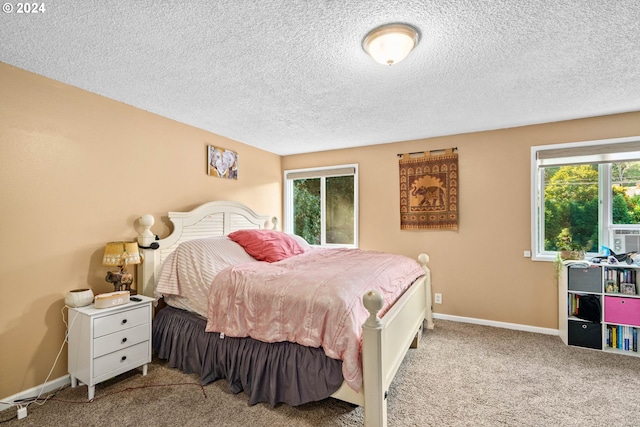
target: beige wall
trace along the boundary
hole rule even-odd
[[[71,289],[90,287],[96,293],[113,290],[103,279],[108,269],[100,264],[104,243],[113,240],[133,240],[136,236],[135,220],[142,214],[150,213],[157,217],[153,232],[165,237],[170,226],[160,218],[170,210],[188,210],[206,201],[224,199],[246,203],[258,212],[281,217],[281,157],[248,146],[0,63],[0,288],[4,297],[0,300],[0,398],[4,398],[44,382],[63,341],[65,326],[61,315],[65,294]],[[210,177],[206,173],[206,147],[209,143],[239,152],[240,179],[236,181]],[[66,346],[50,378],[55,379],[67,374]]]
[[[552,263],[531,261],[523,256],[523,251],[531,249],[530,198],[530,146],[640,135],[640,112],[587,119],[374,146],[284,157],[282,161],[283,170],[353,163],[359,163],[360,203],[360,248],[387,251],[415,257],[422,251],[431,256],[433,292],[443,293],[443,304],[433,306],[437,313],[557,329],[557,291]],[[398,154],[458,146],[459,160],[459,198],[460,220],[458,231],[400,231]]]

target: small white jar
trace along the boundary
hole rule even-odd
[[[70,307],[81,307],[86,306],[92,303],[94,299],[94,295],[91,289],[76,289],[68,292],[65,298],[65,304]]]

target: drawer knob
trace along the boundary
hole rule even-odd
[[[126,324],[127,323],[127,319],[123,319],[121,323],[122,324]]]
[[[126,356],[122,356],[121,358],[121,362],[125,361],[127,357]]]
[[[583,329],[587,329],[587,325],[586,324],[582,324],[581,326]]]
[[[126,337],[122,339],[121,343],[126,343],[127,342],[127,338]]]

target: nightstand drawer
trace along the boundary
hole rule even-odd
[[[109,334],[140,325],[149,322],[150,316],[150,305],[146,305],[138,308],[115,313],[102,317],[96,318],[94,321],[94,338],[100,337]]]
[[[147,341],[94,359],[94,378],[98,378],[104,375],[112,373],[114,376],[127,371],[142,364],[150,362],[150,349],[149,342]]]
[[[150,339],[149,323],[141,325],[111,334],[103,336],[94,340],[94,357],[99,357],[117,350],[123,349],[142,342],[147,341]]]

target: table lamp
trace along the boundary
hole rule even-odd
[[[119,271],[108,271],[105,280],[114,285],[114,291],[120,291],[124,290],[129,291],[133,280],[132,274],[125,271],[128,264],[141,264],[141,258],[137,242],[110,242],[106,244],[103,260],[103,265],[108,266],[115,266],[119,267]]]

